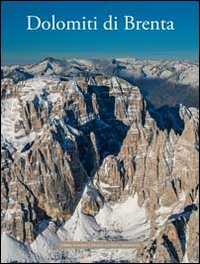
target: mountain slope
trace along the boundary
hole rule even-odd
[[[199,148],[198,127],[199,117],[198,110],[181,105],[166,107],[156,110],[142,95],[139,88],[118,77],[108,77],[100,75],[82,76],[62,80],[56,76],[37,73],[35,77],[15,83],[11,78],[3,78],[2,83],[3,94],[2,103],[2,172],[1,185],[2,231],[10,233],[21,240],[30,244],[35,254],[42,255],[41,249],[46,248],[43,258],[58,259],[63,257],[63,261],[103,261],[107,259],[111,261],[146,262],[164,263],[179,262],[186,260],[196,263],[198,259],[198,246],[197,227],[198,219],[198,188]],[[122,240],[133,239],[136,247],[128,252],[124,250],[120,252],[112,250],[105,255],[105,251],[93,251],[96,258],[83,250],[76,256],[75,252],[58,252],[55,244],[61,240],[95,240],[93,239]],[[48,63],[58,63],[53,61],[48,58]],[[48,255],[49,250],[53,250],[52,256]]]

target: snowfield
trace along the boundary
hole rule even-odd
[[[120,261],[129,262],[133,261],[137,251],[136,249],[63,249],[58,248],[59,242],[70,241],[103,241],[132,240],[136,243],[148,236],[150,228],[147,221],[144,208],[140,208],[137,203],[137,196],[132,198],[128,198],[125,202],[112,206],[105,204],[96,217],[85,215],[81,212],[81,200],[79,203],[73,215],[57,232],[50,227],[50,226],[40,234],[37,237],[33,243],[29,246],[6,234],[2,234],[2,241],[1,245],[3,254],[1,260],[5,263],[10,263],[11,261],[15,261],[23,263],[27,262],[40,263],[47,261],[50,263],[62,260],[66,263],[87,263],[102,262],[105,260],[110,262],[119,260]],[[87,192],[87,188],[86,186],[85,195]]]

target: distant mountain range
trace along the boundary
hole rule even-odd
[[[68,78],[72,78],[80,76],[96,76],[100,75],[107,76],[116,76],[122,78],[139,87],[145,98],[153,103],[156,108],[166,105],[170,106],[181,103],[187,106],[199,107],[199,102],[198,98],[199,92],[199,64],[195,63],[178,61],[167,61],[145,60],[140,60],[133,58],[122,58],[110,60],[94,60],[74,59],[60,60],[49,57],[36,64],[20,66],[22,65],[3,66],[1,70],[1,76],[4,78],[11,78],[16,83],[19,81],[24,80],[38,76],[50,76],[63,79]]]

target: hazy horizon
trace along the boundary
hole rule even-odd
[[[20,65],[36,64],[41,62],[45,60],[46,59],[51,58],[59,60],[81,60],[90,60],[109,61],[113,59],[132,58],[139,60],[145,60],[168,61],[177,61],[186,62],[195,63],[199,64],[199,60],[186,59],[170,58],[164,58],[148,57],[130,56],[124,56],[98,57],[79,57],[71,56],[73,57],[67,56],[62,57],[50,56],[44,56],[38,59],[27,60],[27,62],[21,63],[20,63],[17,61],[16,61],[9,63],[10,62],[5,63],[1,62],[1,66]]]

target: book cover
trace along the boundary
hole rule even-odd
[[[1,176],[1,263],[199,263],[199,60],[199,5],[197,1],[1,1],[1,9]]]

